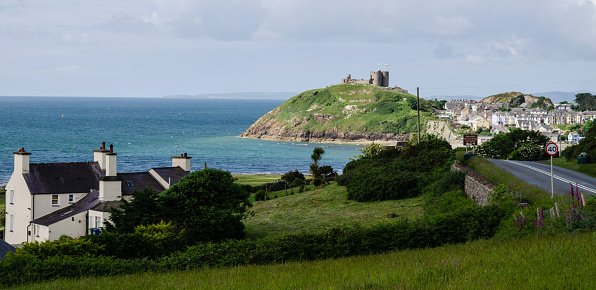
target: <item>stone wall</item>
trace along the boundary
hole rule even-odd
[[[478,204],[482,206],[486,205],[490,202],[493,191],[497,186],[483,177],[468,167],[457,163],[451,166],[451,171],[458,170],[466,171],[467,173],[465,180],[465,191],[468,197],[474,200]]]

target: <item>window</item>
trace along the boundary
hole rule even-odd
[[[127,185],[130,187],[134,187],[134,185],[132,181],[126,181]]]
[[[12,212],[9,216],[9,231],[12,232],[14,231],[14,215]]]
[[[68,203],[71,204],[76,202],[76,199],[75,194],[69,194],[68,197]]]
[[[9,204],[14,204],[14,189],[10,189],[9,198]]]
[[[52,207],[58,207],[60,206],[59,199],[59,194],[52,194],[51,199],[51,203]]]
[[[96,218],[95,216],[95,228],[101,228],[101,217],[97,216]]]

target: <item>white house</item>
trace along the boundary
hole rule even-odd
[[[5,241],[15,246],[24,242],[56,240],[63,234],[74,238],[88,234],[94,229],[101,228],[109,217],[109,209],[119,205],[121,198],[130,200],[136,190],[148,188],[161,192],[176,183],[190,171],[190,158],[185,154],[172,157],[172,167],[151,169],[147,172],[135,173],[116,173],[116,160],[117,154],[113,152],[113,145],[107,150],[104,142],[99,149],[93,150],[94,162],[54,163],[29,163],[31,153],[21,149],[14,153],[14,171],[6,186],[6,208]]]

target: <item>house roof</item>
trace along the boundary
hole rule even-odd
[[[31,194],[66,193],[83,193],[88,192],[92,189],[99,189],[99,178],[105,174],[101,169],[97,162],[76,162],[74,163],[37,163],[30,164],[30,168],[29,173],[24,173],[23,175]]]
[[[142,172],[140,173],[119,173],[118,176],[122,178],[121,189],[123,195],[132,195],[136,191],[141,191],[145,189],[145,188],[149,188],[158,192],[164,191],[165,189],[150,173],[146,172]],[[177,178],[176,180],[176,181],[180,178]]]
[[[187,175],[186,171],[180,167],[167,167],[165,168],[153,168],[154,171],[161,177],[165,180],[170,182],[171,184],[175,184],[179,182],[180,179]]]
[[[49,214],[36,219],[31,222],[32,223],[40,225],[48,226],[57,222],[93,208],[100,203],[99,196],[99,191],[93,190],[87,195],[83,198],[74,204],[70,206],[64,208],[53,212]]]
[[[2,239],[0,239],[0,259],[2,259],[9,253],[7,252],[11,252],[15,253],[16,251],[15,247],[14,247],[6,242]]]

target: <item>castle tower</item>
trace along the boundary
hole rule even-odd
[[[383,77],[381,86],[384,87],[389,87],[389,72],[387,71],[383,71],[382,73],[382,77]]]
[[[376,72],[371,72],[370,84],[377,86],[381,86],[382,85],[382,81],[383,77],[382,73],[380,70]]]

